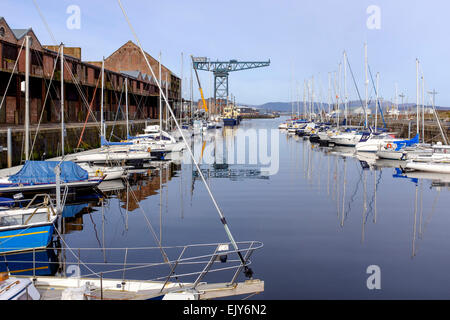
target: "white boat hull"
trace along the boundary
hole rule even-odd
[[[403,152],[401,151],[397,151],[391,150],[393,151],[382,150],[380,150],[376,152],[376,154],[379,159],[396,160],[404,160],[406,156],[407,155]]]
[[[413,161],[415,162],[408,162],[406,165],[406,169],[428,172],[441,173],[450,173],[450,163],[442,162],[430,162],[426,163],[422,162],[417,162]]]

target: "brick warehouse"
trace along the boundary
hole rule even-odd
[[[30,61],[30,124],[37,124],[42,114],[42,123],[60,122],[60,63],[57,54],[58,46],[42,46],[32,29],[11,29],[4,18],[0,16],[0,99],[4,96],[7,85],[17,59],[19,60],[16,71],[6,94],[5,102],[0,111],[0,125],[20,125],[24,123],[25,105],[25,95],[20,89],[21,82],[25,80],[25,48],[18,55],[26,35],[31,36]],[[155,81],[152,77],[138,46],[129,41],[105,59],[104,116],[106,120],[123,120],[124,113],[117,114],[118,106],[123,110],[125,102],[124,91],[124,81],[128,78],[129,104],[129,116],[131,120],[136,119],[158,118],[159,91]],[[64,91],[65,95],[65,122],[69,123],[78,122],[84,122],[88,114],[88,104],[92,103],[92,110],[96,119],[100,120],[101,70],[101,62],[82,62],[81,57],[81,48],[73,48],[65,47]],[[162,66],[162,82],[163,90],[167,89],[169,102],[178,102],[180,95],[180,79],[166,67]],[[157,77],[159,77],[159,65],[158,61],[146,53],[148,59]],[[44,107],[45,96],[50,85],[49,97]],[[57,63],[52,83],[50,82],[55,62]],[[95,121],[90,115],[89,121]]]

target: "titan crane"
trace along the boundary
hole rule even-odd
[[[235,60],[225,61],[212,61],[205,57],[192,57],[194,70],[210,71],[214,73],[214,100],[218,109],[222,111],[225,105],[229,95],[228,86],[228,77],[230,72],[252,69],[270,66],[270,60],[262,62],[252,61],[239,61]]]

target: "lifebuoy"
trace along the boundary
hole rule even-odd
[[[103,172],[99,169],[97,169],[95,175],[96,177],[103,176]]]
[[[390,143],[388,143],[387,146],[388,149],[391,149],[392,148],[392,144]]]
[[[151,152],[151,148],[149,147],[147,150],[148,154],[149,153]]]

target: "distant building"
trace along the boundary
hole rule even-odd
[[[358,107],[354,109],[351,112],[352,114],[357,115],[361,115],[367,113],[368,115],[372,114],[372,113],[371,109],[364,110],[366,109],[363,107]]]
[[[5,102],[0,111],[0,124],[24,124],[25,100],[24,93],[20,91],[21,83],[25,78],[25,48],[20,51],[26,35],[31,36],[30,63],[30,123],[34,124],[40,122],[59,122],[61,113],[59,100],[60,84],[60,67],[58,54],[59,46],[45,46],[41,44],[31,28],[27,29],[11,29],[4,18],[0,16],[0,97],[4,96],[8,82],[11,78],[11,83],[6,93]],[[128,78],[129,96],[129,119],[157,118],[159,109],[158,104],[159,90],[156,84],[156,80],[152,77],[138,46],[129,41],[108,57],[105,61],[104,114],[106,120],[123,119],[124,112],[117,113],[119,104],[124,105],[124,82]],[[94,120],[89,114],[88,108],[92,103],[92,113],[98,121],[100,117],[101,69],[101,62],[82,62],[81,48],[65,47],[64,52],[66,65],[64,70],[65,114],[65,122],[84,122],[87,117],[90,122]],[[168,100],[172,101],[178,101],[180,94],[180,79],[166,67],[162,66],[163,90],[167,92]],[[158,78],[159,63],[146,52],[148,60]],[[46,100],[49,84],[52,87]],[[17,70],[13,72],[17,61]]]
[[[255,108],[243,106],[237,106],[238,115],[245,116],[255,116],[259,115],[259,110]]]

